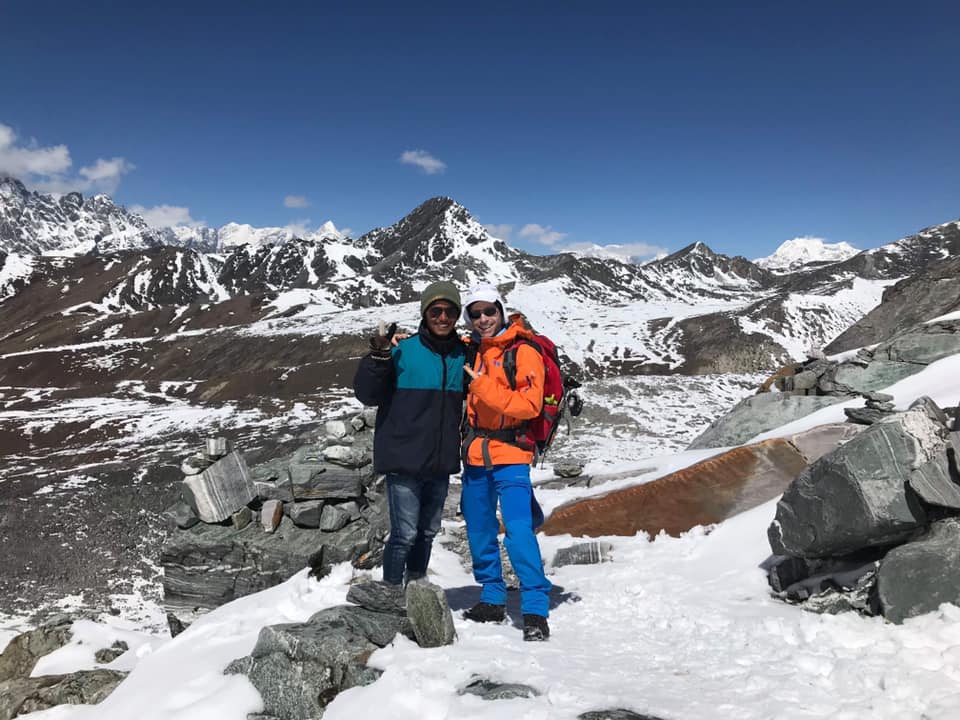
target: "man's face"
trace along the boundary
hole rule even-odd
[[[431,304],[427,309],[425,316],[426,323],[429,330],[435,335],[441,337],[445,337],[449,335],[454,331],[457,320],[460,311],[451,303],[442,299]]]
[[[482,301],[471,303],[468,309],[468,316],[471,320],[473,327],[481,337],[493,337],[498,333],[503,324],[503,320],[496,304]]]

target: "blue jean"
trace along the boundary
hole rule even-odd
[[[426,576],[433,540],[441,525],[442,512],[449,485],[449,475],[421,477],[387,474],[386,479],[387,496],[390,522],[390,533],[384,549],[383,572],[384,581],[396,585],[404,584],[405,576],[407,582]]]
[[[535,531],[543,522],[543,514],[533,495],[528,465],[496,465],[489,471],[481,466],[466,465],[462,477],[462,506],[472,558],[475,580],[482,585],[480,601],[496,605],[506,605],[506,586],[503,580],[498,537],[500,523],[496,514],[498,499],[506,532],[504,546],[520,582],[521,612],[546,617],[549,613],[549,593],[552,587],[543,570],[540,551]]]

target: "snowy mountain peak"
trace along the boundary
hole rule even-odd
[[[843,261],[861,252],[846,242],[832,243],[825,243],[822,239],[813,237],[798,237],[782,243],[773,254],[753,261],[757,265],[769,270],[780,273],[792,272],[813,263],[824,264]]]
[[[85,200],[80,193],[72,192],[59,197],[30,191],[20,181],[10,177],[0,178],[0,251],[25,255],[53,254],[73,255],[96,251],[101,253],[132,249],[145,249],[160,244],[159,235],[148,227],[141,217],[117,205],[106,195],[95,195]]]

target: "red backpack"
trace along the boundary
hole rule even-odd
[[[540,415],[524,424],[517,433],[516,444],[526,449],[532,449],[535,454],[533,464],[542,459],[552,442],[565,411],[569,409],[570,415],[576,417],[582,412],[583,402],[575,391],[581,384],[570,376],[564,377],[561,371],[559,353],[555,343],[544,335],[534,334],[533,340],[525,338],[519,339],[505,350],[502,361],[505,374],[512,390],[516,390],[516,355],[520,345],[527,345],[535,349],[540,353],[544,366],[544,398]]]

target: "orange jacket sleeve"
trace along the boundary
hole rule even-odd
[[[511,390],[509,386],[498,382],[496,378],[488,375],[480,375],[471,382],[469,389],[484,405],[508,417],[524,420],[532,419],[538,416],[542,410],[544,381],[544,368],[541,356],[536,350],[528,345],[520,345],[517,349],[516,361],[517,365],[516,380],[516,390]]]

